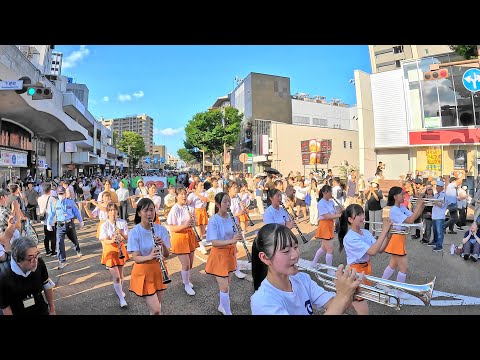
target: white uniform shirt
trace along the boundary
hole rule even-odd
[[[152,250],[154,241],[153,240],[152,233],[151,229],[146,229],[140,224],[135,225],[130,232],[127,247],[127,252],[140,252],[140,256],[146,256],[150,254]],[[158,224],[154,224],[155,235],[161,238],[167,247],[167,249],[171,247],[169,235],[167,229],[163,226]]]
[[[230,207],[231,211],[234,215],[238,213],[242,210],[242,208],[239,201],[239,198],[236,196],[231,199],[231,203]]]
[[[409,217],[413,214],[410,210],[407,209],[404,205],[400,205],[400,207],[393,205],[390,210],[389,217],[392,223],[402,223]],[[392,228],[396,230],[402,231],[406,231],[406,227],[402,226],[393,226]]]
[[[168,215],[167,220],[167,224],[170,225],[185,225],[190,219],[189,211],[185,210],[187,209],[184,205],[183,207],[176,203],[171,209]],[[193,211],[193,217],[195,220],[195,214]]]
[[[115,232],[115,228],[113,224],[108,220],[101,225],[99,239],[111,238]],[[122,219],[118,218],[117,218],[115,223],[118,229],[121,230],[124,235],[128,235],[128,225],[126,221]]]
[[[324,220],[326,219],[322,216],[325,214],[329,214],[334,215],[336,214],[336,203],[331,199],[327,201],[326,199],[322,198],[317,204],[318,215],[318,219],[320,220]]]
[[[445,202],[442,206],[435,206],[437,205],[432,206],[432,220],[434,220],[445,219],[445,215],[448,205],[446,201]],[[441,192],[434,195],[434,199],[436,199],[440,200],[445,199],[446,196],[444,191],[441,191]]]
[[[205,208],[208,202],[204,202],[193,192],[189,194],[187,198],[187,205],[188,203],[191,208]],[[205,191],[204,190],[203,192],[199,194],[202,196],[207,197],[207,195]]]
[[[352,264],[363,263],[368,262],[370,257],[367,253],[368,249],[377,241],[375,239],[369,231],[365,229],[360,229],[363,235],[361,235],[351,229],[350,228],[343,240],[344,245],[347,258],[347,264]]]
[[[217,214],[210,218],[206,233],[206,241],[210,242],[213,240],[232,240],[237,230],[234,231],[234,223],[229,215],[226,219]]]
[[[101,220],[107,220],[108,218],[108,213],[102,210],[97,207],[95,207],[95,208],[91,213],[93,217],[98,217],[100,221]]]
[[[288,213],[281,207],[277,210],[271,204],[265,211],[263,215],[263,220],[265,224],[275,223],[285,225],[285,221],[290,221]]]
[[[251,197],[250,192],[247,192],[243,194],[239,194],[239,196],[241,199],[241,200],[245,205],[248,209],[249,204],[250,206]]]
[[[42,225],[47,225],[46,220],[47,216],[48,218],[48,213],[51,209],[50,208],[50,203],[55,202],[55,198],[50,194],[51,195],[42,194],[38,199],[39,210],[39,214],[41,214],[45,212],[46,217],[45,220],[41,221]]]
[[[265,278],[258,289],[251,297],[251,309],[252,315],[312,315],[313,311],[312,307],[319,308],[323,307],[329,300],[335,296],[335,293],[327,291],[321,287],[304,272],[300,272],[297,274],[289,277],[292,287],[292,292],[283,291],[275,287]]]

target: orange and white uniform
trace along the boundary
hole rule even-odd
[[[336,215],[335,201],[331,199],[327,201],[323,197],[317,204],[319,224],[316,232],[315,237],[326,240],[330,240],[334,238],[334,219],[325,219],[323,215],[326,214]]]
[[[406,235],[402,234],[392,234],[391,238],[389,243],[385,249],[384,252],[395,255],[406,255]],[[390,208],[389,217],[392,223],[402,224],[408,217],[414,214],[403,205],[397,206],[395,205]],[[393,226],[393,229],[403,231],[407,228],[406,227],[400,226]]]
[[[104,211],[97,207],[95,207],[95,208],[91,213],[94,218],[97,217],[98,217],[99,221],[99,223],[97,227],[96,237],[99,239],[100,239],[100,232],[101,226],[108,218],[108,213]]]
[[[196,248],[199,247],[198,242],[192,228],[189,227],[179,232],[171,232],[171,252],[174,254],[188,254],[191,252],[195,251]],[[180,206],[177,202],[172,208],[168,214],[167,223],[169,226],[176,225],[182,225],[186,224],[190,221],[190,217],[189,213],[188,206]],[[195,213],[192,214],[195,220]]]
[[[129,290],[133,292],[138,296],[148,296],[153,295],[158,291],[167,289],[167,285],[163,283],[163,277],[160,264],[158,259],[155,258],[143,263],[134,263],[131,275],[130,286]],[[148,256],[151,252],[154,245],[153,235],[151,229],[146,229],[139,223],[133,227],[129,233],[128,245],[127,246],[128,252],[139,252],[141,256]],[[166,246],[170,248],[170,238],[167,230],[163,225],[154,224],[155,235],[163,240]]]
[[[230,208],[232,213],[235,214],[239,213],[243,208],[240,202],[239,196],[236,196],[231,199],[231,203]],[[246,213],[235,217],[239,222],[247,222],[248,220]]]
[[[372,234],[367,229],[360,229],[362,235],[350,229],[349,229],[343,240],[343,242],[347,258],[347,263],[350,267],[355,269],[359,273],[365,272],[365,275],[371,275],[371,268],[370,257],[367,253],[369,249],[376,241]],[[364,280],[365,285],[370,285],[370,281]]]
[[[193,192],[188,195],[187,199],[187,203],[189,206],[191,212],[193,208],[194,209],[196,217],[196,226],[203,225],[207,225],[208,223],[208,215],[206,209],[208,202],[204,202]],[[207,195],[205,191],[201,192],[201,196],[207,197]]]
[[[220,246],[213,246],[207,260],[205,271],[205,273],[221,277],[227,277],[229,273],[235,271],[237,266],[236,253],[236,243],[218,247]],[[234,224],[230,216],[223,218],[217,213],[210,219],[206,234],[206,241],[209,242],[213,240],[223,241],[233,239],[235,233],[234,228]]]
[[[160,212],[162,199],[160,196],[156,195],[153,196],[153,198],[148,195],[146,196],[144,196],[144,198],[148,198],[152,200],[154,204],[156,213],[157,215],[155,223],[157,224],[161,224],[160,217]],[[138,202],[143,198],[139,198],[136,202],[137,206],[138,204]]]
[[[120,253],[118,245],[116,242],[110,243],[106,243],[102,242],[102,247],[103,249],[102,254],[101,263],[109,267],[123,266],[129,258],[126,247],[124,242],[122,240],[121,245],[122,253],[126,256],[122,259],[119,258],[119,253]],[[99,239],[111,239],[115,232],[115,227],[125,235],[128,235],[128,225],[126,221],[122,219],[116,218],[115,225],[108,220],[104,221],[100,227],[100,232]]]

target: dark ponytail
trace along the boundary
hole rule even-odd
[[[401,187],[397,186],[392,186],[394,187],[390,188],[388,196],[387,206],[393,206],[395,205],[395,201],[394,196],[399,194],[403,191]]]
[[[323,194],[329,192],[333,191],[332,190],[332,187],[329,185],[324,185],[320,190],[318,201],[322,199],[323,198]],[[332,195],[333,197],[333,194]]]
[[[356,204],[351,204],[343,211],[341,216],[339,220],[339,231],[338,235],[339,243],[339,251],[341,252],[344,247],[343,242],[344,238],[348,231],[348,227],[349,223],[348,219],[349,217],[354,218],[359,215],[364,214],[364,210],[360,205]]]

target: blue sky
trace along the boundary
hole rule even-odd
[[[54,51],[63,52],[63,62],[62,75],[73,77],[75,82],[86,84],[89,89],[89,111],[97,118],[113,118],[145,113],[154,119],[154,143],[167,145],[167,153],[176,154],[182,146],[185,138],[184,127],[196,113],[206,111],[218,97],[226,95],[234,89],[236,76],[243,78],[252,72],[289,77],[292,95],[299,92],[339,99],[352,106],[356,103],[354,86],[349,83],[356,68],[371,74],[371,69],[367,45],[214,45],[120,45],[57,45]]]

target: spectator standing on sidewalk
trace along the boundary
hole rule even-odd
[[[44,214],[45,218],[41,221],[43,225],[44,231],[44,247],[46,252],[45,256],[57,256],[56,247],[56,226],[55,222],[51,223],[52,231],[49,231],[47,227],[47,219],[51,210],[51,205],[56,199],[52,196],[51,191],[51,183],[43,183],[43,195],[38,198],[39,210],[39,214]]]
[[[460,174],[458,178],[454,176],[450,177],[450,183],[448,184],[445,192],[446,196],[447,207],[450,218],[443,226],[445,232],[448,227],[449,229],[449,234],[458,234],[454,230],[454,224],[458,221],[457,192],[457,188],[462,184],[463,178],[463,173]]]
[[[27,191],[26,189],[27,208],[30,220],[33,222],[37,222],[37,215],[36,211],[38,204],[38,200],[39,196],[38,192],[34,189],[33,184],[33,182],[29,182],[27,186],[28,186]]]

